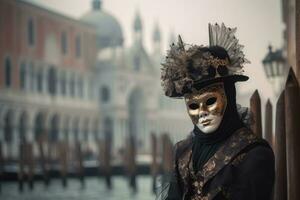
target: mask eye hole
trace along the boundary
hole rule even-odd
[[[192,103],[187,106],[192,110],[195,110],[199,108],[199,105],[195,103]]]
[[[207,98],[206,105],[209,106],[215,103],[217,99],[216,97],[212,97],[208,99]]]

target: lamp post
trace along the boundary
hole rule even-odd
[[[286,60],[283,55],[283,51],[280,49],[273,51],[273,49],[271,45],[268,48],[269,50],[262,62],[264,67],[265,75],[266,73],[267,78],[271,84],[275,93],[276,97],[278,97],[283,88],[285,79],[287,73]]]
[[[277,100],[278,96],[279,98],[276,105],[276,116],[274,120],[273,116],[272,107],[269,101],[266,105],[265,114],[265,135],[270,138],[274,139],[273,147],[275,152],[276,169],[276,173],[274,191],[274,200],[287,199],[287,161],[286,138],[285,129],[286,131],[285,106],[285,97],[284,93],[281,93],[285,85],[285,81],[288,69],[286,60],[283,55],[283,51],[279,50],[273,51],[272,46],[269,46],[269,50],[262,62],[264,67],[265,74],[272,86]],[[273,132],[272,124],[275,124],[275,131]]]

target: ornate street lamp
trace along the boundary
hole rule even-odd
[[[283,88],[286,75],[288,69],[287,66],[285,57],[283,55],[283,51],[280,49],[273,51],[272,47],[270,44],[268,53],[265,57],[262,62],[264,66],[264,70],[268,80],[269,80],[271,84],[276,95],[278,97]]]

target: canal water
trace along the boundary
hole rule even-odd
[[[0,200],[154,200],[155,196],[152,192],[151,188],[152,184],[152,178],[149,176],[139,176],[137,180],[138,187],[138,191],[135,195],[128,186],[128,181],[123,177],[113,177],[113,190],[107,190],[105,184],[104,180],[96,177],[87,177],[85,180],[85,186],[86,187],[82,188],[80,182],[76,179],[68,179],[68,187],[63,189],[62,185],[61,180],[57,179],[52,179],[51,184],[47,187],[44,186],[43,182],[39,181],[35,183],[34,190],[30,191],[26,184],[24,190],[21,194],[18,190],[18,182],[6,182],[2,184],[2,190],[0,194]]]

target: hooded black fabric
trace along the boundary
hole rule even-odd
[[[223,117],[222,121],[220,125],[217,130],[211,133],[207,134],[204,133],[195,125],[193,132],[194,135],[192,151],[192,155],[193,167],[196,172],[202,168],[203,166],[209,159],[218,149],[224,141],[238,129],[244,126],[241,120],[237,111],[236,102],[236,93],[235,86],[233,82],[225,82],[224,87],[227,100],[227,105]]]

